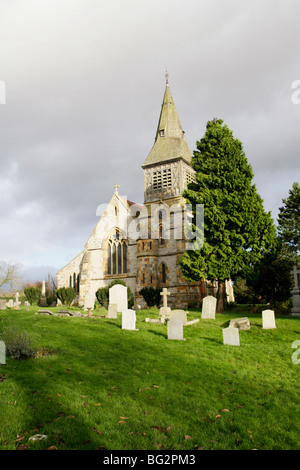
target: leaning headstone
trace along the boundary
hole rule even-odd
[[[172,318],[168,321],[167,328],[167,332],[169,341],[170,340],[185,340],[183,337],[183,322],[177,319],[173,319]]]
[[[239,329],[240,330],[249,330],[250,328],[250,323],[248,318],[246,317],[242,317],[244,318],[239,318],[230,320],[229,327],[234,327]]]
[[[172,310],[171,312],[170,319],[176,319],[182,321],[184,325],[185,324],[187,323],[187,312],[183,310]]]
[[[117,312],[122,312],[128,309],[128,302],[127,287],[121,284],[116,284],[109,288],[109,304],[116,304],[117,306]]]
[[[6,347],[4,342],[2,341],[0,341],[0,364],[5,365],[6,363]]]
[[[188,321],[183,325],[186,326],[192,325],[199,322],[199,319],[193,319],[195,320]]]
[[[0,299],[0,308],[1,310],[5,310],[6,308],[6,300],[4,299]]]
[[[129,330],[136,330],[136,315],[135,311],[130,309],[127,309],[122,312],[122,329]]]
[[[170,296],[170,292],[167,291],[167,288],[163,288],[162,292],[159,294],[162,296],[163,300],[163,305],[160,309],[160,310],[159,314],[163,316],[170,315],[171,311],[170,307],[167,306],[167,297]]]
[[[292,297],[293,301],[293,306],[291,309],[291,316],[300,316],[300,283],[299,279],[300,273],[300,269],[296,266],[298,265],[294,265],[293,270],[291,273],[293,275],[294,279],[294,286],[292,291],[291,292]]]
[[[108,307],[108,318],[117,319],[117,304],[109,304]]]
[[[273,310],[266,310],[262,311],[262,328],[265,329],[276,329],[275,316],[275,314]]]
[[[240,346],[239,337],[239,329],[234,327],[229,327],[222,330],[223,334],[223,344],[225,345]]]
[[[204,319],[215,319],[216,310],[216,306],[217,300],[214,296],[207,296],[203,299],[202,304],[202,311],[201,318]]]

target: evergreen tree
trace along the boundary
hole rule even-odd
[[[255,264],[259,262],[265,252],[271,250],[275,242],[275,228],[270,214],[264,211],[263,202],[252,182],[253,176],[252,168],[247,161],[241,142],[233,137],[232,131],[219,119],[215,119],[207,123],[205,136],[196,144],[197,148],[192,159],[192,165],[196,172],[196,182],[189,185],[187,190],[183,194],[187,201],[194,209],[197,204],[204,204],[204,240],[203,247],[199,248],[199,240],[195,240],[195,250],[186,251],[181,259],[181,267],[183,275],[190,281],[199,281],[205,279],[218,281],[218,312],[223,311],[224,307],[225,285],[225,280],[231,278],[235,275],[239,275],[245,278]],[[197,232],[197,227],[193,223],[193,229]]]
[[[278,222],[278,231],[283,241],[289,249],[294,256],[294,257],[300,254],[300,186],[298,182],[295,182],[292,187],[287,198],[282,200],[284,205],[279,209]]]

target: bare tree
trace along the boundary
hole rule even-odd
[[[19,266],[11,264],[3,263],[0,266],[0,289],[4,286],[11,287],[9,288],[14,288],[15,284],[20,280],[19,271]]]

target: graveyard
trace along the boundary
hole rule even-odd
[[[254,313],[236,310],[213,315],[210,307],[206,313],[198,309],[191,309],[183,313],[179,309],[174,313],[156,308],[120,313],[117,308],[96,308],[90,315],[74,306],[63,310],[61,306],[45,309],[35,306],[27,307],[20,305],[18,310],[7,308],[1,311],[0,333],[9,327],[29,332],[31,345],[36,351],[35,357],[17,359],[7,355],[0,367],[0,448],[6,450],[22,449],[37,450],[183,450],[299,450],[300,421],[296,419],[300,411],[298,387],[299,383],[300,359],[295,342],[300,332],[300,318],[269,313],[267,308]]]

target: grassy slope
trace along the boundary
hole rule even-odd
[[[7,357],[7,365],[0,366],[0,396],[0,449],[14,449],[25,444],[31,449],[46,449],[52,445],[60,449],[128,449],[193,450],[198,448],[213,449],[300,449],[300,402],[298,390],[300,366],[292,362],[292,343],[300,337],[300,318],[276,317],[277,330],[261,330],[261,315],[248,314],[251,324],[251,330],[240,332],[240,347],[223,346],[221,329],[227,326],[230,319],[240,316],[236,313],[217,315],[216,320],[201,320],[195,324],[184,328],[185,342],[167,340],[167,326],[143,322],[145,317],[157,317],[157,309],[137,312],[137,331],[125,331],[121,329],[121,315],[116,321],[105,318],[68,318],[34,315],[36,308],[0,312],[5,324],[12,316],[15,322],[31,332],[35,345],[55,352],[35,359],[19,361]],[[47,440],[39,442],[28,441],[29,437],[37,433],[47,435]],[[189,314],[189,319],[200,317],[200,312],[194,311]]]

